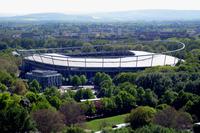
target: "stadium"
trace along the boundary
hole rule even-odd
[[[185,48],[185,44],[181,42],[167,41],[162,41],[160,42],[150,42],[153,43],[157,43],[161,45],[162,43],[167,44],[171,44],[171,46],[176,44],[176,46],[171,49],[166,51],[162,51],[158,53],[156,52],[141,51],[125,48],[126,49],[121,48],[120,50],[111,51],[107,50],[102,50],[104,46],[110,47],[113,45],[98,45],[92,46],[93,51],[87,52],[82,52],[83,47],[78,47],[56,48],[35,49],[25,50],[16,50],[23,58],[23,62],[21,68],[21,75],[22,75],[33,70],[52,70],[57,71],[63,75],[64,77],[68,77],[70,75],[77,75],[84,74],[88,77],[92,77],[97,72],[104,72],[112,75],[121,72],[129,72],[141,70],[152,67],[169,65],[170,66],[175,66],[181,59],[173,55],[179,52]]]

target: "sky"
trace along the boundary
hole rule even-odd
[[[0,0],[0,14],[7,14],[17,15],[35,13],[41,13],[54,12],[70,14],[85,14],[90,13],[105,12],[126,11],[134,10],[151,9],[166,9],[187,10],[200,10],[200,0]]]

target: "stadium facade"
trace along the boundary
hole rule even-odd
[[[23,57],[23,62],[21,68],[21,74],[22,76],[26,73],[37,69],[42,70],[52,70],[61,73],[63,77],[67,77],[70,75],[79,75],[84,74],[88,77],[92,77],[97,72],[104,72],[109,74],[114,75],[120,72],[130,72],[140,70],[151,67],[160,66],[170,65],[171,66],[175,66],[181,59],[171,55],[173,53],[178,52],[184,49],[185,45],[180,42],[176,42],[182,47],[172,50],[159,53],[148,52],[144,51],[127,50],[115,51],[109,51],[111,52],[106,51],[85,53],[69,54],[65,54],[66,48],[50,49],[25,50],[17,50]],[[54,51],[59,49],[59,53]],[[72,48],[77,50],[77,48]],[[78,49],[81,49],[79,46]]]

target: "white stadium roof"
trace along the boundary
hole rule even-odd
[[[136,55],[132,56],[111,58],[107,57],[106,58],[98,57],[94,58],[90,57],[82,57],[84,58],[77,57],[73,57],[67,56],[60,54],[54,53],[34,54],[32,56],[28,56],[24,58],[27,60],[33,61],[45,64],[58,65],[58,66],[75,67],[82,67],[97,68],[101,67],[108,68],[116,68],[120,67],[129,68],[138,68],[147,67],[160,66],[169,65],[174,66],[177,62],[178,64],[179,59],[175,57],[169,55],[152,53],[151,52],[139,51],[130,51],[132,52]]]

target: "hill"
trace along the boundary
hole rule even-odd
[[[68,14],[56,13],[45,13],[35,14],[31,14],[20,16],[5,17],[5,16],[0,17],[0,21],[59,21],[78,22],[117,22],[136,21],[172,21],[176,20],[185,21],[196,20],[200,20],[200,10],[136,10],[134,11],[115,12],[101,13],[97,13],[77,15]]]

